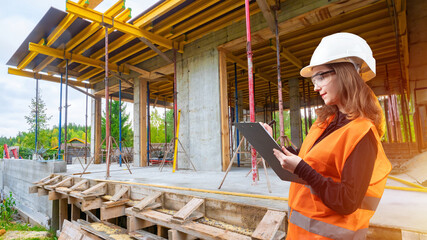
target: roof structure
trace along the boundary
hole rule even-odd
[[[160,1],[133,19],[130,15],[130,9],[125,7],[125,0],[120,0],[103,13],[90,8],[84,0],[78,2],[66,1],[66,12],[51,8],[28,36],[8,62],[9,73],[24,76],[59,82],[61,73],[65,74],[66,59],[68,59],[68,72],[70,85],[91,88],[104,79],[105,27],[108,27],[110,76],[127,80],[122,82],[123,97],[132,102],[133,96],[133,78],[128,77],[132,71],[150,81],[150,99],[161,99],[164,103],[173,101],[173,48],[182,53],[186,45],[227,26],[245,20],[244,0],[213,0],[207,1],[185,0],[172,0]],[[393,93],[399,93],[408,88],[408,53],[405,8],[405,1],[397,0],[394,5],[388,0],[365,0],[333,1],[312,11],[286,13],[299,4],[305,4],[298,1],[253,1],[250,4],[251,16],[262,12],[258,2],[266,2],[272,8],[280,8],[279,25],[281,51],[281,73],[284,86],[284,103],[289,99],[286,91],[288,79],[299,77],[299,69],[308,62],[315,47],[323,36],[336,32],[343,31],[355,33],[365,38],[373,50],[377,63],[377,77],[368,83],[378,95]],[[274,35],[268,27],[253,33],[253,55],[255,71],[255,102],[260,106],[267,104],[266,95],[271,95],[273,99],[277,99],[277,92],[274,87],[277,81]],[[234,79],[237,75],[237,87],[244,92],[243,99],[248,100],[246,51],[245,36],[220,46],[227,51],[228,69],[228,87],[229,97],[234,95]],[[138,64],[159,55],[163,58],[164,64],[157,69],[141,69]],[[316,96],[310,81],[301,81],[300,94]],[[118,85],[110,87],[110,94],[117,96]],[[104,91],[98,91],[96,95],[103,97]]]

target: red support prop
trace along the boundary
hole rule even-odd
[[[255,116],[254,95],[253,72],[253,68],[252,55],[253,55],[251,47],[251,38],[250,17],[249,4],[249,0],[245,0],[245,7],[246,23],[247,45],[248,72],[249,94],[250,121],[255,123]],[[256,184],[257,180],[257,166],[256,151],[252,146],[251,149],[251,157],[252,175],[254,184]]]

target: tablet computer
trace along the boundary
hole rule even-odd
[[[303,184],[307,183],[295,174],[283,169],[278,159],[273,155],[273,149],[277,149],[283,152],[280,147],[276,142],[270,135],[266,129],[259,123],[234,123],[240,132],[259,153],[268,163],[281,180],[285,181],[289,181]]]

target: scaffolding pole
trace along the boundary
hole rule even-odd
[[[108,66],[109,62],[108,55],[108,27],[104,25],[105,31],[105,82],[105,93],[106,123],[106,135],[105,139],[107,152],[109,153],[110,145],[110,127],[109,106],[109,94],[108,73]],[[106,171],[106,178],[110,178],[110,171],[109,173],[110,167],[110,157],[107,153],[106,159],[107,168]]]
[[[122,167],[122,111],[121,106],[122,102],[121,89],[121,79],[119,79],[119,103],[120,101],[119,108],[119,148],[120,152],[119,159],[119,166]]]
[[[253,71],[253,67],[252,56],[253,55],[251,47],[251,30],[250,21],[249,0],[245,0],[245,6],[246,26],[247,48],[248,73],[249,95],[250,122],[255,122],[255,116],[254,95]],[[256,184],[257,180],[257,167],[256,150],[251,145],[251,157],[252,175],[252,179],[254,184]]]
[[[276,47],[277,68],[278,93],[279,116],[280,136],[280,143],[282,147],[285,145],[284,131],[283,112],[283,103],[282,88],[281,73],[280,52],[280,43],[278,26],[277,17],[277,11],[275,11],[275,27]]]
[[[235,81],[235,121],[236,123],[239,122],[238,107],[238,99],[237,74],[237,63],[234,63]],[[236,148],[240,142],[239,131],[236,126],[235,131],[236,129]],[[238,153],[237,156],[237,166],[240,167],[240,153]]]
[[[68,118],[68,65],[69,61],[70,60],[66,59],[65,79],[65,104],[64,108],[65,108],[64,118],[65,122],[64,131],[64,159],[68,164],[67,159],[67,138],[68,122],[67,124]]]
[[[62,123],[62,89],[63,75],[61,72],[60,77],[60,96],[59,113],[59,122],[58,129],[59,127],[58,136],[58,160],[60,160],[61,142]]]
[[[35,153],[38,160],[38,155],[37,151],[38,147],[37,145],[38,141],[38,78],[36,78],[36,103],[35,120]]]

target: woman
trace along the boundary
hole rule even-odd
[[[384,190],[387,177],[391,169],[391,165],[384,153],[380,140],[384,133],[384,119],[381,108],[373,92],[365,82],[375,77],[375,60],[372,55],[372,51],[366,41],[356,35],[348,33],[338,33],[323,38],[313,54],[310,65],[303,68],[300,73],[304,77],[310,77],[314,85],[314,90],[319,93],[326,105],[316,111],[318,118],[311,128],[299,151],[298,157],[283,147],[283,153],[274,149],[275,155],[284,169],[294,173],[307,182],[307,185],[292,183],[289,192],[289,221],[287,239],[365,239],[370,219],[374,213]],[[265,128],[271,132],[271,128],[264,124]]]

